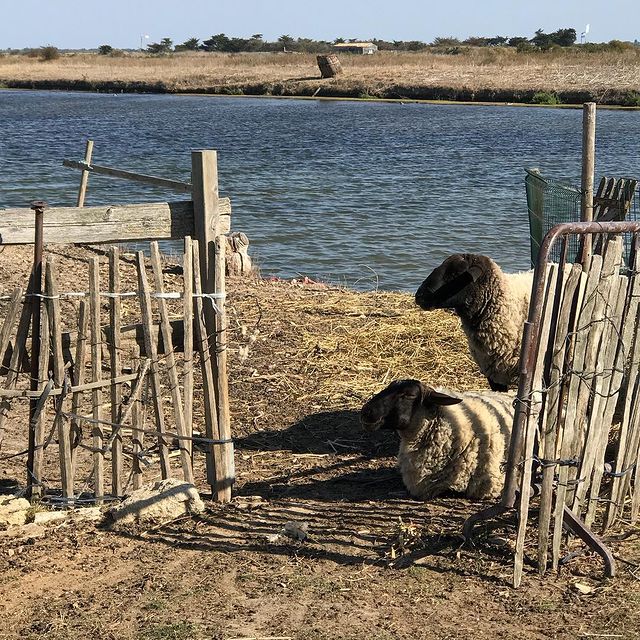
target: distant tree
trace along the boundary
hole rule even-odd
[[[200,49],[200,42],[198,38],[194,37],[188,39],[184,42],[175,46],[175,51],[196,51]]]
[[[263,34],[261,33],[255,33],[257,34],[253,34],[250,39],[253,40],[257,40],[262,41],[263,39]]]
[[[464,40],[463,44],[470,46],[475,46],[480,47],[487,46],[488,38],[484,37],[480,37],[476,36],[477,37],[470,37]]]
[[[212,37],[208,39],[203,41],[202,48],[206,51],[214,52],[219,51],[228,51],[230,44],[230,39],[223,33],[211,36]]]
[[[549,34],[545,34],[542,29],[538,29],[535,33],[534,37],[530,41],[533,45],[543,50],[549,49],[553,43],[551,36]]]
[[[294,48],[295,42],[294,38],[287,34],[281,35],[278,39],[278,43],[281,44],[283,51],[292,51]]]
[[[101,55],[107,55],[111,54],[114,50],[112,46],[107,44],[103,45],[100,45],[98,49],[98,53]]]
[[[567,28],[563,29],[559,29],[549,35],[553,43],[562,46],[571,46],[576,43],[577,34],[575,29],[571,28]]]
[[[169,38],[164,38],[158,43],[152,43],[147,46],[147,52],[154,54],[165,54],[171,52],[173,47],[173,41]]]
[[[487,45],[492,46],[501,46],[505,44],[508,40],[508,37],[496,36],[495,37],[489,38],[487,40]]]
[[[436,37],[432,43],[433,46],[450,47],[457,46],[461,44],[460,40],[456,38],[452,37]]]
[[[529,44],[529,39],[525,37],[510,37],[507,43],[509,47],[518,47],[520,44],[525,43]]]
[[[345,39],[341,37],[339,37],[334,39],[333,44],[340,44],[345,43]]]
[[[39,58],[44,61],[52,61],[60,58],[60,52],[58,48],[52,45],[48,45],[40,48],[39,53]]]

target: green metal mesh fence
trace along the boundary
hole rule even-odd
[[[527,169],[525,181],[530,229],[531,263],[535,266],[540,246],[545,235],[552,227],[559,223],[581,221],[581,211],[582,190],[566,181],[543,177],[537,169]],[[605,178],[601,179],[594,201],[594,214],[598,220],[602,214],[604,219],[636,221],[640,219],[640,199],[637,180],[625,178]],[[579,249],[577,236],[570,236],[569,241],[567,261],[575,261]],[[625,259],[629,257],[631,239],[630,234],[625,234]],[[559,261],[560,244],[553,249],[552,260]]]

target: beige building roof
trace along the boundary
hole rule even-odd
[[[375,46],[373,43],[369,42],[347,42],[343,43],[339,43],[334,45],[336,47],[370,47]]]

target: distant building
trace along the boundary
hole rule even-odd
[[[362,54],[365,55],[373,55],[378,49],[376,44],[369,42],[345,42],[334,45],[334,50],[342,52]]]

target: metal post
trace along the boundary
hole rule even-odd
[[[39,361],[41,334],[41,305],[42,283],[43,239],[43,221],[44,213],[47,203],[43,201],[33,201],[30,208],[35,212],[35,223],[34,256],[29,292],[31,296],[29,301],[32,317],[31,344],[31,381],[30,388],[33,392],[39,389]],[[28,445],[27,476],[27,492],[29,496],[34,494],[34,459],[36,443],[35,438],[37,397],[30,401],[29,441]]]

